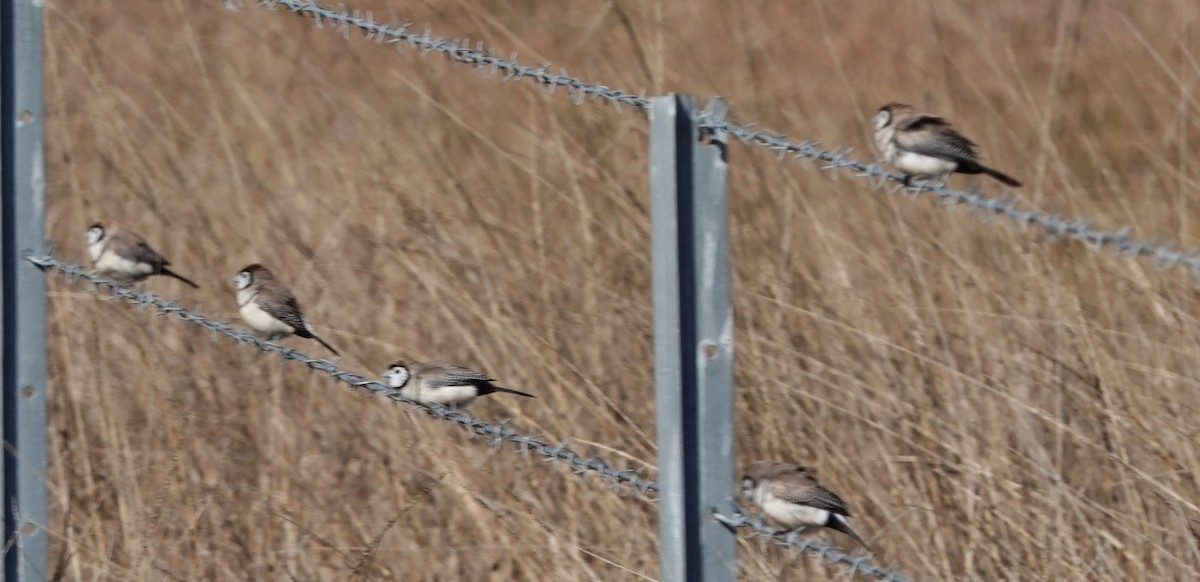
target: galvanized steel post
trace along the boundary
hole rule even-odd
[[[2,0],[0,7],[0,149],[0,183],[2,187],[0,210],[0,327],[3,333],[2,363],[0,374],[3,383],[2,414],[4,450],[3,456],[4,580],[8,582],[43,580],[47,577],[46,499],[45,300],[45,277],[36,267],[23,259],[23,254],[43,249],[44,207],[43,124],[43,0]]]
[[[661,579],[670,582],[732,582],[736,577],[735,539],[731,532],[711,518],[712,511],[730,512],[734,486],[733,461],[733,396],[732,391],[733,323],[730,287],[727,160],[723,134],[713,134],[702,144],[698,111],[693,98],[672,95],[650,99],[650,161],[656,396],[660,510]],[[710,118],[724,119],[724,101],[714,97],[707,112]]]

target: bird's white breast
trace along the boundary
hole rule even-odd
[[[276,334],[291,335],[295,331],[293,327],[275,318],[261,308],[256,301],[250,300],[241,305],[239,312],[240,316],[251,329],[262,335],[269,337]]]
[[[421,388],[421,382],[414,382],[400,392],[402,396],[424,403],[438,403],[446,405],[458,405],[468,403],[478,396],[478,388],[473,385],[446,386],[435,388]]]
[[[777,497],[760,487],[756,490],[755,499],[756,504],[770,517],[790,528],[794,528],[804,525],[811,525],[824,526],[831,515],[829,511],[809,506],[789,502]]]
[[[134,280],[146,277],[154,273],[153,266],[147,263],[138,262],[123,257],[111,250],[102,250],[97,254],[92,246],[88,249],[93,255],[95,270],[101,273]]]
[[[957,163],[953,161],[912,152],[897,148],[891,160],[892,165],[905,174],[916,176],[941,176],[954,171],[957,167]]]

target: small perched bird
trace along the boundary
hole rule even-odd
[[[101,275],[125,284],[139,282],[153,275],[163,275],[175,278],[195,288],[199,287],[196,283],[168,269],[170,262],[152,248],[138,235],[110,224],[107,228],[101,223],[97,222],[87,229],[84,236],[95,270]]]
[[[291,290],[276,278],[270,270],[257,263],[245,266],[233,280],[237,287],[237,297],[240,315],[252,330],[272,341],[294,334],[304,338],[314,339],[335,354],[340,354],[337,350],[317,335],[303,314],[297,300]]]
[[[410,365],[403,362],[396,362],[386,369],[382,375],[386,384],[391,388],[399,390],[401,396],[424,404],[437,403],[452,406],[456,406],[469,403],[479,396],[500,392],[533,398],[537,397],[527,393],[493,384],[494,380],[485,374],[457,365],[442,363],[430,363]]]
[[[789,529],[802,529],[807,526],[827,527],[844,533],[854,538],[858,544],[870,551],[870,547],[849,527],[846,518],[850,516],[847,504],[837,495],[819,484],[814,471],[806,466],[770,461],[752,463],[742,481],[743,494],[752,501],[768,516],[782,523]]]
[[[874,116],[875,142],[885,160],[905,175],[904,184],[908,186],[911,176],[934,177],[943,184],[951,173],[977,174],[984,173],[1011,187],[1021,187],[1020,182],[999,171],[981,164],[975,150],[976,144],[959,133],[943,118],[919,112],[907,104],[893,102],[882,106]]]

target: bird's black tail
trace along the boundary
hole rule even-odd
[[[493,384],[489,386],[493,392],[500,392],[513,394],[525,397],[534,398],[538,398],[531,394],[509,388],[498,386]]]
[[[318,341],[322,345],[335,354],[340,356],[340,353],[328,343],[311,331],[302,329],[297,331],[297,335]],[[302,335],[306,333],[308,335]]]
[[[844,520],[838,516],[835,515],[827,522],[826,527],[839,531],[848,535],[854,539],[858,544],[869,552],[874,553],[870,546],[855,532],[849,526]]]
[[[995,169],[981,165],[980,169],[985,173],[1003,183],[1011,187],[1018,187],[1022,186],[1022,183],[1011,177]]]
[[[294,327],[295,331],[294,332],[297,336],[308,339],[314,339],[335,354],[340,356],[340,353],[328,343],[317,335],[313,330],[311,326],[305,318],[301,314],[300,319],[301,326]]]
[[[198,289],[199,285],[191,280],[176,273],[165,267],[162,267],[160,270],[161,274],[175,278],[189,285],[194,288]]]

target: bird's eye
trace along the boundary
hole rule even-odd
[[[887,125],[890,121],[891,115],[889,111],[885,110],[879,110],[874,117],[874,123],[876,130],[881,129]]]

